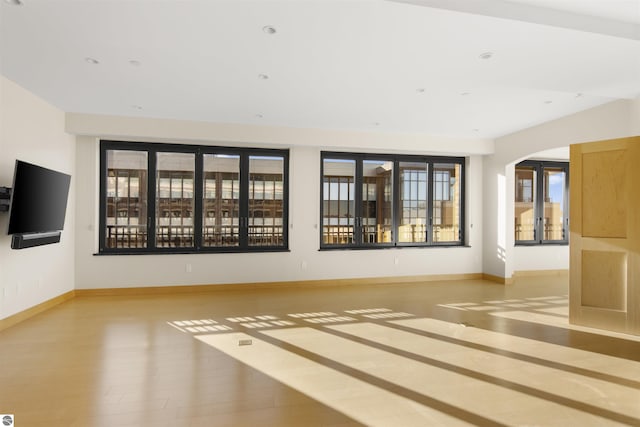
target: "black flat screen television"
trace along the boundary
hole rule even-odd
[[[70,183],[70,175],[59,172],[19,160],[16,160],[9,220],[8,234],[21,234],[49,232],[63,230]]]

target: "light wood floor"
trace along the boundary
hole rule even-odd
[[[539,425],[578,426],[640,425],[640,339],[568,326],[567,321],[567,277],[525,277],[508,286],[479,281],[217,292],[183,295],[107,297],[78,297],[0,333],[0,414],[15,414],[16,426],[326,426]]]

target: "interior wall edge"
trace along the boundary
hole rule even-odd
[[[545,270],[522,270],[514,271],[513,278],[529,277],[540,276],[561,276],[569,274],[569,269],[547,269]]]
[[[19,323],[35,316],[56,306],[72,299],[76,296],[76,290],[71,290],[51,299],[45,301],[41,303],[0,320],[0,332]]]
[[[382,285],[399,284],[407,284],[425,282],[466,280],[482,280],[483,273],[465,273],[463,274],[448,274],[380,277],[337,279],[307,280],[239,283],[221,284],[179,285],[140,287],[104,288],[88,289],[76,289],[75,293],[77,297],[92,296],[146,295],[157,295],[177,293],[194,293],[218,291],[240,291],[322,287],[367,285],[378,284]]]

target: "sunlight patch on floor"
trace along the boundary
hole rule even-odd
[[[606,408],[602,411],[577,402],[575,407],[567,406],[572,403],[559,398],[555,393],[558,387],[567,386],[561,378],[555,378],[551,386],[553,393],[535,393],[531,390],[519,390],[503,386],[500,381],[486,381],[452,369],[443,368],[424,361],[402,356],[312,328],[289,328],[289,329],[263,331],[264,334],[359,371],[383,380],[392,384],[465,410],[484,418],[508,425],[523,425],[536,416],[539,420],[541,407],[549,415],[544,420],[544,425],[579,425],[583,426],[598,425],[608,422],[615,426],[615,419],[607,418]],[[612,404],[617,404],[619,396],[628,396],[635,390],[597,381],[596,385],[612,395]],[[575,393],[578,389],[592,402],[597,399],[588,388],[569,387],[568,393]],[[541,369],[509,373],[522,380],[528,375],[533,375],[547,369],[541,366]],[[626,407],[617,409],[629,416],[640,415],[640,408]],[[463,360],[472,357],[473,352],[461,347],[458,356]],[[409,335],[402,336],[413,342],[424,342],[423,338]],[[332,327],[343,329],[359,329],[361,324]],[[392,330],[378,331],[387,334],[387,338],[400,337]],[[428,355],[433,351],[427,346],[419,350]],[[539,378],[539,390],[544,388],[544,378]],[[485,364],[477,369],[487,368],[490,364]],[[506,366],[514,369],[515,362]],[[640,397],[640,392],[636,390],[634,396]],[[388,341],[394,349],[398,345]],[[360,337],[366,337],[369,333],[363,333]],[[552,373],[547,379],[554,378]],[[574,375],[571,379],[581,378]]]
[[[640,362],[620,358],[559,345],[538,340],[531,339],[478,328],[464,328],[455,324],[431,318],[419,318],[417,319],[396,320],[389,323],[407,327],[417,330],[456,338],[461,341],[476,344],[499,350],[503,350],[535,357],[540,359],[575,367],[592,370],[623,378],[640,381]],[[629,337],[625,335],[625,339]]]
[[[459,368],[477,373],[479,378],[490,376],[489,380],[499,383],[508,382],[544,392],[551,401],[556,396],[582,402],[588,402],[595,407],[599,407],[609,410],[616,410],[630,416],[640,416],[640,409],[635,402],[640,401],[640,392],[637,388],[597,378],[597,373],[590,377],[565,370],[560,366],[552,367],[530,361],[463,346],[436,338],[417,336],[413,333],[372,323],[353,324],[329,326],[328,328],[414,355],[417,360],[431,360],[441,363],[454,369]],[[624,408],[624,402],[632,401],[632,406]]]
[[[464,311],[490,311],[511,310],[518,308],[530,311],[537,311],[562,310],[562,307],[568,306],[568,300],[566,296],[550,296],[546,297],[537,297],[518,299],[493,300],[481,302],[466,302],[439,304],[438,306],[446,308]],[[565,314],[568,316],[568,312]]]
[[[389,426],[393,425],[416,426],[435,425],[460,426],[469,424],[450,416],[417,404],[412,400],[320,364],[244,333],[231,333],[196,337],[197,339],[215,348],[286,385],[293,388],[326,405],[341,412],[355,420],[369,426]],[[253,341],[252,346],[239,346],[238,341],[248,339]]]
[[[640,363],[540,341],[429,318],[416,318],[413,314],[384,308],[357,308],[338,313],[329,311],[290,313],[284,319],[272,314],[229,317],[219,320],[210,319],[174,321],[170,324],[261,372],[366,425],[461,425],[478,423],[522,425],[533,419],[548,425],[568,425],[577,423],[583,426],[640,422],[640,389]],[[553,326],[566,321],[566,305],[558,304],[567,297],[554,296],[442,305],[449,308],[478,311],[491,307],[490,315],[534,322],[544,319]],[[514,306],[526,306],[527,310],[513,310]]]

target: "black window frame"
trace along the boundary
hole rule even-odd
[[[515,222],[514,225],[514,242],[515,246],[549,246],[558,245],[563,246],[569,244],[569,199],[570,201],[569,192],[569,162],[540,160],[525,160],[516,164],[514,171],[519,167],[524,167],[531,168],[535,171],[536,177],[535,188],[532,188],[532,197],[534,201],[534,239],[530,240],[516,240],[515,235]],[[563,201],[564,206],[562,223],[563,227],[563,239],[559,240],[546,240],[540,237],[544,237],[544,196],[544,172],[546,168],[562,169],[565,174]],[[516,199],[517,186],[517,182],[514,178],[514,204]]]
[[[289,163],[290,153],[288,149],[254,148],[166,143],[100,140],[99,187],[99,246],[98,255],[168,254],[223,253],[289,252]],[[111,150],[147,152],[147,246],[142,248],[113,248],[107,247],[106,237],[107,217],[107,153]],[[157,247],[155,240],[156,223],[157,153],[189,153],[195,155],[195,163],[193,189],[194,196],[193,217],[193,225],[194,243],[193,247]],[[202,241],[204,176],[203,157],[208,154],[234,155],[240,157],[239,172],[240,170],[239,227],[240,233],[238,246],[203,246]],[[249,186],[250,178],[249,161],[251,157],[281,157],[283,161],[283,178],[282,245],[251,245],[249,241]]]
[[[466,247],[465,219],[466,215],[466,157],[413,155],[345,152],[321,151],[320,162],[320,205],[319,234],[320,250],[375,249],[430,247]],[[326,159],[345,160],[355,160],[356,168],[354,185],[355,189],[355,200],[354,239],[353,243],[339,244],[324,243],[324,164]],[[362,211],[363,162],[368,160],[379,161],[393,161],[392,195],[392,237],[391,242],[370,243],[362,241],[361,221]],[[427,173],[427,211],[428,221],[425,242],[398,242],[401,211],[400,188],[400,162],[424,163],[428,166]],[[433,235],[434,183],[434,165],[448,163],[460,165],[460,190],[459,239],[455,241],[449,241],[433,242]]]

